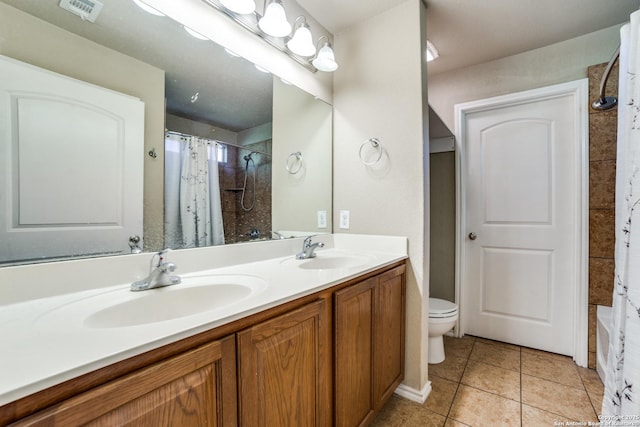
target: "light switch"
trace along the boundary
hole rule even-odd
[[[350,211],[346,210],[341,210],[339,213],[339,225],[340,229],[349,229],[350,227]]]
[[[317,228],[327,228],[327,211],[323,210],[319,210],[321,211],[317,211]]]

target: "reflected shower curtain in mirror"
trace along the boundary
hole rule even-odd
[[[613,296],[612,321],[605,381],[605,393],[603,401],[602,412],[611,425],[640,425],[640,340],[640,80],[635,78],[640,69],[640,12],[634,12],[631,16],[631,22],[621,29],[620,69],[619,74],[618,133],[616,171],[616,206],[615,221],[616,235],[615,258],[615,279]]]
[[[165,140],[165,246],[172,248],[189,248],[224,244],[224,237],[216,147],[215,142],[193,136],[180,136],[168,133]]]

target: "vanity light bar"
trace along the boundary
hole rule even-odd
[[[284,44],[279,42],[277,38],[265,34],[258,26],[258,20],[262,17],[259,13],[255,11],[250,14],[238,14],[231,11],[226,8],[217,0],[203,0],[204,2],[213,7],[252,33],[291,58],[310,71],[314,73],[319,70],[307,59],[296,54],[287,48]]]

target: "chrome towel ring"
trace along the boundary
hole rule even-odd
[[[359,151],[359,157],[361,161],[364,165],[369,166],[376,164],[381,158],[383,153],[383,149],[378,138],[370,138],[361,145]],[[369,143],[375,152],[373,156],[373,160],[368,161],[364,150]]]
[[[286,169],[289,174],[295,174],[299,173],[302,168],[303,164],[303,158],[301,152],[298,151],[290,154],[287,159],[286,164]]]

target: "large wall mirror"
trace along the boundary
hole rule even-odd
[[[0,0],[0,55],[28,64],[139,99],[144,104],[143,145],[137,153],[141,191],[137,200],[142,212],[138,224],[143,250],[154,251],[166,247],[178,248],[252,241],[331,231],[332,107],[209,40],[201,39],[170,18],[149,14],[130,0],[107,0],[94,23],[86,21],[60,7],[58,0]],[[47,235],[21,252],[7,246],[0,256],[0,266],[80,256],[92,256],[130,252],[128,231],[119,248],[104,249],[97,237],[91,248],[66,250],[55,248],[62,243],[55,235]],[[102,170],[100,155],[88,159],[75,149],[55,158],[56,170]],[[183,182],[203,180],[185,171],[187,159],[202,156],[199,168],[208,167],[208,195],[200,194],[200,189],[182,189]],[[47,144],[47,131],[36,134],[31,152],[48,157],[59,150],[38,150],[38,143]],[[71,198],[77,189],[60,188],[60,198],[55,193],[55,185],[50,185],[50,201],[41,201],[43,207],[61,200],[64,192]],[[26,166],[14,175],[9,193],[25,183]],[[37,208],[37,199],[31,209],[46,220],[46,211],[64,212],[64,207],[57,210]],[[207,209],[197,211],[189,201],[208,199]],[[16,136],[6,130],[12,123],[0,123],[1,137],[8,139]],[[9,222],[7,211],[19,208],[3,206],[0,221]],[[29,182],[46,181],[52,174],[41,172],[41,176]],[[69,181],[86,182],[80,172]],[[15,141],[4,141],[5,145],[14,144],[13,158],[17,159]],[[86,165],[81,168],[64,166],[66,162]],[[39,163],[27,162],[31,169],[36,170]],[[19,146],[23,158],[29,151]],[[203,152],[188,151],[203,146]],[[30,192],[25,194],[42,194],[44,190]],[[7,169],[16,165],[6,161]],[[204,231],[202,225],[211,222]],[[190,223],[185,212],[192,216]]]

